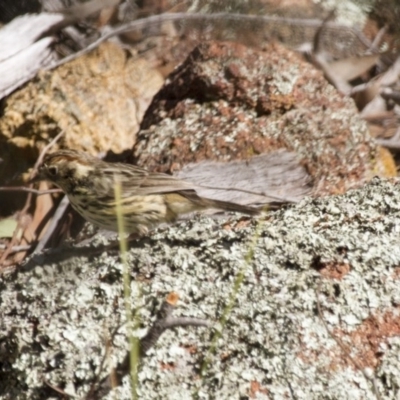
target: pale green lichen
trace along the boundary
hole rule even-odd
[[[142,327],[137,333],[141,338],[152,323],[159,304],[171,290],[181,294],[176,314],[218,321],[231,295],[236,274],[244,269],[244,279],[231,315],[213,354],[208,353],[212,332],[204,328],[181,328],[166,332],[143,361],[139,373],[141,399],[189,399],[197,392],[200,399],[249,399],[251,387],[260,387],[256,398],[339,399],[376,399],[371,383],[352,365],[326,330],[317,311],[317,289],[321,283],[319,296],[324,318],[331,330],[357,331],[368,317],[390,313],[398,316],[400,303],[399,278],[395,271],[400,262],[400,189],[398,185],[376,179],[365,187],[345,195],[315,200],[307,199],[297,206],[277,212],[263,223],[251,266],[246,266],[243,261],[255,231],[257,222],[236,231],[224,229],[221,220],[197,218],[154,232],[131,248],[128,257],[135,285],[141,285],[142,297],[138,305]],[[110,373],[110,366],[123,358],[127,348],[121,264],[116,251],[83,256],[77,249],[66,248],[63,252],[33,257],[18,274],[1,280],[0,350],[1,354],[0,399],[54,399],[58,396],[44,381],[82,398],[89,389],[93,378],[97,375],[113,330],[112,351],[102,375]],[[377,369],[368,368],[376,377],[377,387],[383,398],[397,398],[400,388],[399,337],[389,335],[382,338],[379,349],[382,353]],[[347,263],[351,270],[340,280],[323,278],[314,267],[316,259],[321,263]],[[130,399],[130,390],[127,377],[122,385],[106,398]],[[198,377],[204,354],[210,354],[210,362],[203,378]],[[351,349],[355,358],[361,349],[356,342]],[[350,338],[344,333],[342,340],[348,345]]]

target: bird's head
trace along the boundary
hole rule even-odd
[[[78,182],[85,181],[90,178],[91,173],[95,170],[96,163],[98,159],[76,151],[70,150],[63,150],[46,155],[41,166],[40,165],[37,175],[30,181],[33,182],[44,180],[50,181],[59,187],[64,191],[68,193],[72,187],[76,185]]]

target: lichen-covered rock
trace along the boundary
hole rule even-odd
[[[395,399],[400,390],[400,293],[399,289],[400,241],[400,184],[377,179],[364,187],[341,196],[302,200],[300,204],[249,224],[243,219],[220,220],[196,219],[157,231],[137,243],[129,250],[128,258],[132,279],[132,301],[139,314],[142,328],[135,333],[142,337],[153,319],[155,306],[171,291],[179,292],[181,299],[175,314],[218,321],[233,299],[233,307],[214,352],[210,351],[213,333],[204,328],[181,328],[165,333],[143,361],[139,371],[139,399],[192,399],[197,391],[203,399],[284,398],[311,399],[332,398],[377,399],[377,391],[381,398]],[[110,366],[126,354],[125,316],[121,262],[117,253],[107,252],[97,255],[86,249],[72,247],[34,256],[14,276],[1,276],[0,341],[0,399],[55,399],[58,395],[49,385],[83,398],[87,394],[95,376],[110,374]],[[123,386],[115,389],[114,398],[131,399],[127,378]],[[251,249],[255,254],[249,266],[244,260]],[[198,374],[206,356],[209,360],[202,377]],[[235,293],[235,281],[241,273],[244,279]],[[105,357],[105,367],[100,368]]]
[[[298,55],[276,44],[268,44],[263,52],[237,44],[224,42],[207,42],[194,49],[185,62],[172,73],[146,112],[133,153],[135,162],[149,168],[165,171],[178,170],[188,163],[209,159],[225,161],[235,159],[244,159],[282,147],[297,152],[315,181],[317,193],[340,193],[370,178],[376,168],[376,146],[370,137],[365,122],[360,119],[356,108],[352,100],[342,95],[324,79],[322,73],[300,59]]]

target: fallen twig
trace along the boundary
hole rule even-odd
[[[224,20],[245,21],[271,23],[272,22],[278,22],[295,25],[313,27],[319,27],[322,21],[318,19],[307,19],[285,18],[274,16],[265,16],[238,14],[224,13],[207,14],[199,13],[163,13],[165,14],[156,15],[129,22],[109,31],[85,48],[58,61],[47,66],[46,69],[51,70],[77,58],[95,49],[102,43],[110,38],[123,33],[138,29],[144,28],[154,24],[158,24],[169,21],[191,21],[195,20],[202,21],[213,21]],[[366,48],[371,46],[370,41],[359,31],[350,27],[334,23],[325,23],[326,27],[342,28],[351,31]]]
[[[62,395],[64,399],[65,397],[69,398],[78,398],[77,396],[73,396],[73,395],[67,393],[61,389],[51,384],[51,383],[44,379],[44,383],[50,388],[56,392]]]
[[[58,206],[56,211],[53,216],[51,222],[42,238],[40,240],[34,251],[34,253],[38,253],[42,251],[53,233],[64,213],[69,204],[68,196],[64,196],[62,200]]]
[[[162,334],[168,329],[176,327],[184,327],[188,326],[207,327],[209,328],[213,326],[212,322],[203,319],[193,318],[171,317],[174,311],[179,297],[177,293],[171,292],[164,301],[157,316],[156,320],[149,330],[146,336],[140,340],[141,357],[145,357],[150,349],[154,346]],[[115,377],[110,375],[103,379],[97,388],[90,393],[86,398],[88,400],[94,400],[102,397],[109,393],[112,388],[121,385],[122,378],[130,372],[129,354],[127,354],[122,362],[118,364],[115,370]]]
[[[62,191],[63,190],[59,189],[39,190],[28,187],[20,186],[12,186],[8,187],[0,187],[0,191],[19,191],[26,192],[38,195],[38,196],[47,194],[58,193],[62,193]]]
[[[105,367],[105,364],[107,359],[110,355],[111,350],[111,344],[116,334],[121,327],[120,323],[118,325],[111,333],[106,345],[106,350],[103,357],[99,367],[97,377],[100,377]],[[95,392],[98,381],[96,378],[92,383],[89,391],[89,395],[85,397],[88,398],[92,395],[91,394]],[[111,384],[111,388],[113,388],[117,385],[115,383],[116,381],[114,368],[109,376]]]
[[[66,130],[67,129],[64,129],[58,133],[43,149],[40,154],[30,174],[30,178],[32,178],[37,171],[39,166],[41,165],[45,156],[51,147],[53,147],[57,142],[64,134]]]
[[[10,253],[12,253],[24,251],[28,251],[31,247],[30,245],[19,245],[21,246],[16,246],[12,247]],[[4,250],[9,247],[6,245],[0,244],[0,250]]]

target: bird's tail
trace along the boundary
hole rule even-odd
[[[203,204],[205,208],[214,208],[227,211],[238,212],[249,215],[258,215],[262,212],[262,208],[253,207],[230,202],[205,198],[201,198]]]

